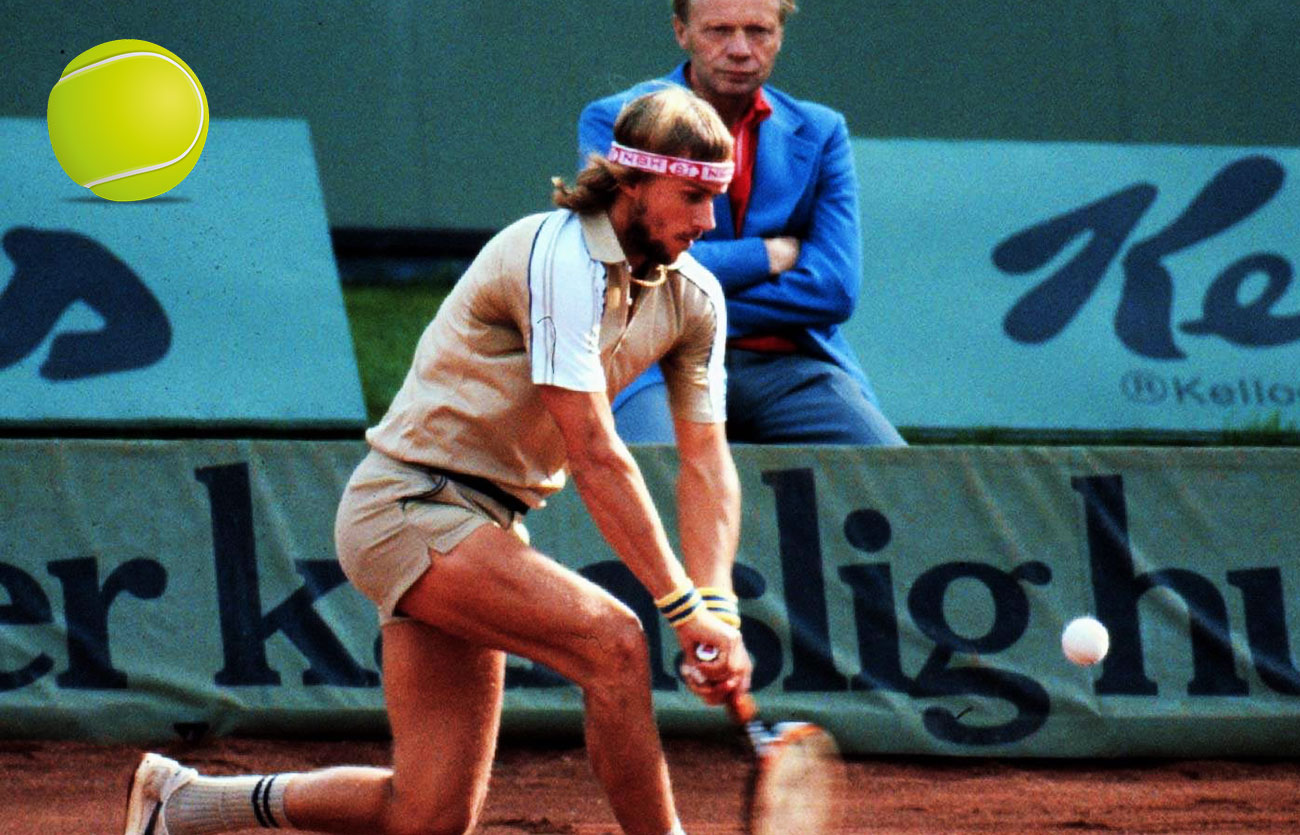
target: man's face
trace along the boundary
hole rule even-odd
[[[678,44],[690,55],[693,86],[707,100],[750,97],[770,76],[782,42],[783,30],[779,16],[780,0],[692,0],[687,22],[674,17],[673,24]]]
[[[697,239],[715,226],[712,202],[714,197],[724,191],[721,186],[670,176],[650,176],[628,189],[628,195],[632,201],[628,224],[622,241],[629,257],[635,261],[640,256],[651,264],[671,264]]]

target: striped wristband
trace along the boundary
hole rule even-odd
[[[738,611],[738,599],[736,595],[725,590],[709,587],[700,587],[699,592],[706,609],[720,620],[734,628],[739,628],[741,623]]]
[[[654,601],[657,608],[672,627],[677,628],[690,621],[698,615],[702,604],[700,592],[692,585],[687,584],[665,596]]]

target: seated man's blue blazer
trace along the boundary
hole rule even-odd
[[[729,199],[725,193],[714,200],[716,227],[694,244],[689,252],[717,276],[728,300],[729,337],[778,334],[794,340],[804,355],[825,359],[844,369],[860,384],[867,399],[876,405],[876,396],[839,327],[855,310],[861,279],[861,235],[857,182],[846,122],[841,114],[825,106],[793,98],[767,85],[762,89],[774,112],[760,125],[752,191],[741,236],[737,237]],[[581,112],[578,135],[581,168],[590,152],[607,153],[612,140],[613,124],[624,103],[667,82],[687,87],[684,63],[663,79],[645,82],[620,93],[592,102]],[[776,276],[771,275],[763,237],[794,236],[802,242],[797,267]],[[661,377],[656,365],[621,394],[625,397]]]

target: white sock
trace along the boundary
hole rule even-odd
[[[679,821],[674,823],[673,829],[665,835],[686,835],[685,831],[683,830]]]
[[[164,806],[164,823],[170,835],[209,835],[254,828],[290,828],[284,812],[284,791],[293,774],[277,774],[268,776],[200,777],[177,790]]]

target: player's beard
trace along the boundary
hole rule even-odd
[[[673,260],[666,248],[662,243],[652,238],[648,227],[644,222],[646,211],[645,206],[639,203],[634,205],[624,235],[624,245],[628,252],[624,253],[629,256],[639,255],[644,257],[641,274],[645,275],[657,266],[670,264]]]

